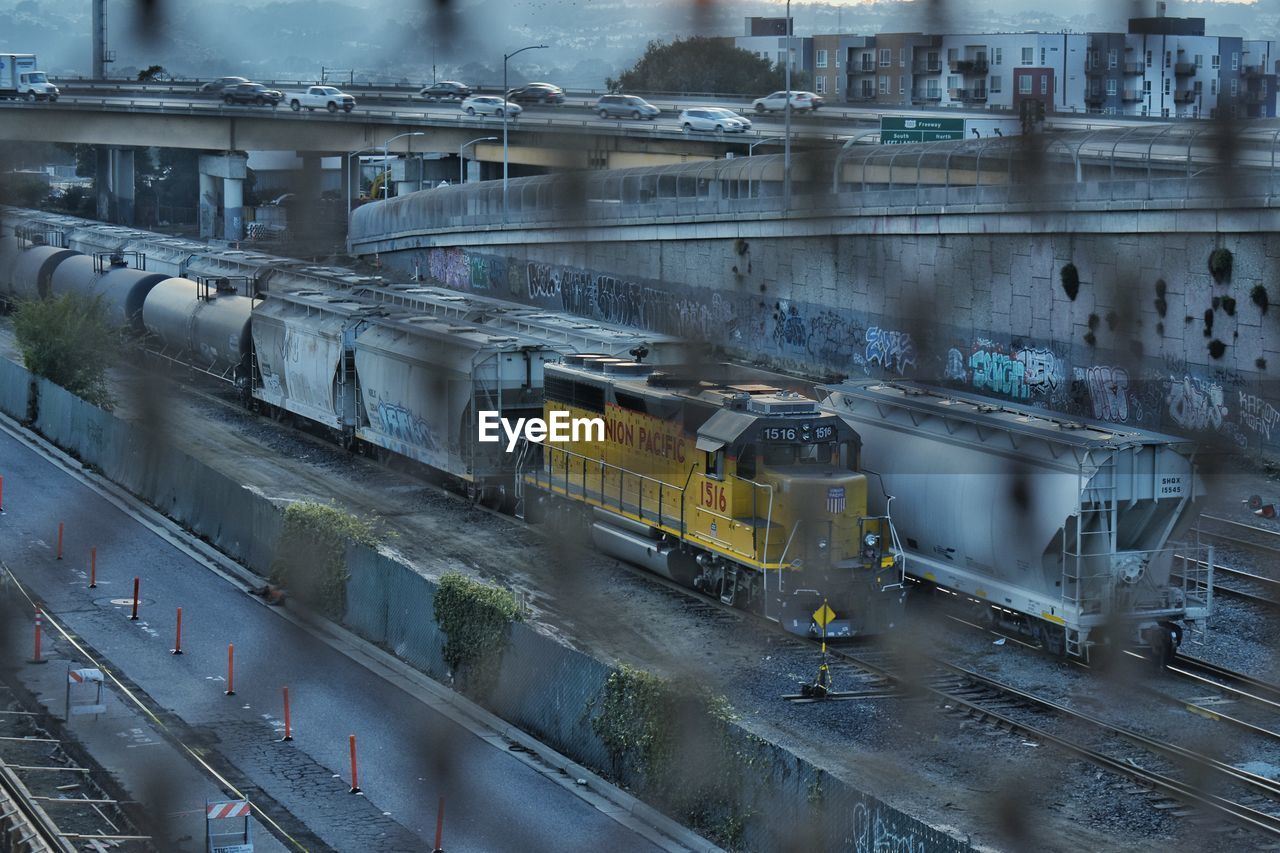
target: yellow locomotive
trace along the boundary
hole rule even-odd
[[[594,543],[603,551],[735,605],[757,610],[797,635],[820,633],[812,615],[826,601],[837,617],[826,626],[827,636],[859,636],[883,632],[897,622],[903,602],[903,563],[890,518],[867,514],[868,477],[858,469],[860,438],[840,417],[819,411],[814,399],[795,391],[730,378],[729,374],[709,380],[703,368],[696,379],[657,371],[653,366],[600,355],[577,354],[545,367],[544,418],[600,419],[603,430],[578,432],[574,441],[526,443],[520,469],[525,511],[528,520],[587,516]]]

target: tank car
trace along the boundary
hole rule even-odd
[[[152,272],[129,266],[126,257],[118,254],[90,256],[77,254],[66,258],[54,268],[50,280],[50,296],[56,298],[65,293],[75,293],[100,301],[112,323],[122,325],[135,334],[143,334],[145,330],[142,320],[143,303],[151,288],[171,277],[163,273]]]
[[[895,521],[904,545],[907,575],[921,583],[943,587],[983,603],[984,613],[1036,637],[1051,652],[1082,657],[1101,645],[1142,644],[1167,657],[1181,640],[1183,624],[1199,625],[1209,614],[1212,559],[1206,576],[1170,540],[1193,516],[1205,490],[1193,466],[1191,446],[1182,439],[1113,424],[1086,423],[1038,409],[906,383],[865,380],[824,387],[824,410],[838,414],[862,435],[864,465],[879,474],[895,508]],[[873,491],[873,506],[884,507],[884,498]],[[1175,563],[1182,580],[1173,581]]]
[[[565,411],[570,419],[602,418],[603,440],[529,443],[527,471],[522,478],[526,518],[588,515],[592,539],[601,550],[735,605],[757,610],[795,634],[815,635],[822,632],[812,616],[826,602],[837,617],[824,628],[828,636],[864,636],[886,631],[899,620],[904,598],[902,567],[892,521],[885,510],[868,510],[869,479],[859,468],[860,439],[856,431],[836,415],[819,411],[815,399],[764,384],[735,382],[732,373],[712,380],[716,365],[686,377],[657,372],[653,366],[597,355],[574,355],[546,368],[545,420]]]
[[[243,384],[249,380],[251,343],[250,324],[254,300],[239,293],[201,284],[184,278],[169,278],[151,287],[143,303],[142,320],[158,355],[217,376]]]

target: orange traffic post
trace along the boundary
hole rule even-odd
[[[435,843],[433,853],[444,853],[442,845],[442,834],[444,815],[444,796],[439,797],[437,821],[436,826]]]
[[[283,692],[284,726],[284,732],[283,741],[292,741],[291,726],[290,704],[289,699],[289,688],[286,686],[282,688]]]
[[[131,621],[137,621],[138,619],[139,596],[140,588],[140,578],[136,577],[135,576],[133,586],[133,595]]]
[[[58,527],[56,554],[56,560],[62,560],[63,556],[63,542],[64,522],[60,521]]]
[[[35,612],[34,639],[33,657],[28,663],[39,664],[47,663],[41,656],[42,636],[42,611],[38,607]]]
[[[358,783],[356,736],[353,734],[349,736],[349,741],[351,765],[351,784],[350,793],[355,794],[362,793]]]
[[[227,689],[224,695],[231,696],[235,695],[234,686],[234,644],[229,644],[228,649],[228,661],[227,684]]]
[[[90,564],[90,576],[89,589],[96,589],[96,547],[91,547]]]
[[[172,655],[179,655],[184,654],[181,647],[182,637],[182,608],[178,607],[176,611],[176,620],[175,645],[172,651]]]

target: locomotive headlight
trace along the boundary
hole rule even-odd
[[[864,545],[868,548],[878,548],[880,541],[879,535],[874,533],[869,533],[864,536]]]

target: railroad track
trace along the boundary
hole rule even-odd
[[[32,800],[32,795],[15,772],[4,761],[0,759],[0,816],[0,840],[11,839],[15,853],[74,853],[75,849],[62,838],[57,827],[45,812]]]
[[[1213,515],[1202,514],[1195,530],[1201,536],[1215,539],[1256,552],[1265,553],[1280,557],[1280,531]],[[1228,533],[1217,530],[1205,529],[1204,522],[1225,527],[1233,532]]]
[[[906,694],[931,698],[956,713],[991,723],[998,728],[1041,743],[1049,743],[1140,785],[1162,799],[1155,806],[1183,817],[1199,813],[1217,816],[1274,840],[1280,840],[1280,783],[1174,744],[1168,744],[954,664],[934,659],[927,661],[931,671],[916,678],[903,677],[889,664],[837,648],[828,650],[832,656]],[[857,693],[870,695],[876,683],[864,682]],[[1177,801],[1193,808],[1179,810]],[[1212,792],[1204,782],[1211,779],[1214,783]],[[1218,793],[1230,789],[1235,798]],[[1197,778],[1196,784],[1184,777]]]

